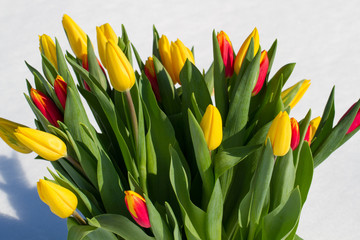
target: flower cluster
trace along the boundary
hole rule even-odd
[[[50,161],[55,170],[49,170],[54,180],[40,179],[37,185],[39,197],[57,217],[68,218],[69,240],[77,236],[107,239],[298,239],[296,232],[300,214],[310,187],[314,169],[360,129],[360,100],[354,104],[334,126],[334,89],[330,95],[322,116],[311,119],[311,111],[302,119],[290,118],[291,112],[310,86],[310,80],[301,80],[283,91],[295,64],[286,64],[273,75],[271,71],[277,47],[277,41],[267,50],[261,49],[258,29],[254,29],[242,44],[235,56],[234,43],[224,31],[213,32],[213,61],[209,69],[200,71],[196,66],[193,51],[178,39],[172,43],[154,27],[153,32],[153,52],[144,63],[130,40],[124,25],[120,38],[108,23],[96,27],[98,58],[89,37],[68,15],[64,15],[62,24],[74,55],[68,52],[64,55],[59,43],[44,33],[39,39],[43,73],[26,63],[35,79],[34,87],[28,82],[28,94],[24,95],[35,115],[36,130],[0,117],[0,136],[11,148],[21,153],[35,152],[39,158]],[[90,122],[84,107],[84,100],[92,112],[97,126]],[[139,70],[133,67],[133,55]],[[70,73],[70,66],[75,74],[74,78]]]

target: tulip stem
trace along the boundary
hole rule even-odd
[[[73,216],[80,225],[87,225],[86,221],[81,217],[79,213],[75,210],[73,213]]]
[[[125,93],[127,100],[130,114],[131,118],[132,126],[134,137],[136,149],[138,148],[138,131],[137,118],[135,110],[133,101],[129,90],[128,89]]]
[[[70,156],[67,156],[66,159],[77,169],[85,176],[87,177],[87,176],[83,169],[79,163],[79,162],[74,159]]]

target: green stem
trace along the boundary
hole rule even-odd
[[[129,111],[130,113],[132,126],[135,143],[136,149],[138,149],[138,129],[137,118],[135,110],[133,101],[129,90],[128,89],[125,93],[127,100]]]
[[[83,169],[79,163],[79,162],[74,159],[70,156],[67,156],[66,159],[77,169],[85,176],[87,177],[87,176]]]
[[[87,225],[86,221],[81,217],[79,213],[75,210],[72,215],[73,215],[73,216],[77,222],[81,225]]]

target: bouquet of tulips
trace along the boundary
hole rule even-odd
[[[209,69],[200,71],[195,64],[194,49],[189,49],[179,40],[170,43],[165,35],[160,36],[157,30],[153,28],[153,54],[144,63],[129,38],[123,25],[120,38],[108,23],[96,28],[99,60],[88,36],[68,15],[63,16],[63,26],[74,55],[61,49],[59,42],[46,35],[39,36],[43,73],[27,64],[34,77],[33,83],[27,82],[29,93],[24,95],[36,117],[36,130],[5,119],[0,118],[0,136],[13,149],[22,153],[36,152],[40,159],[51,161],[54,170],[48,170],[54,179],[40,179],[37,186],[40,199],[49,206],[52,212],[62,218],[67,218],[68,240],[86,239],[171,240],[191,239],[204,240],[301,239],[296,233],[302,207],[306,200],[315,168],[360,129],[360,100],[351,106],[338,123],[334,124],[334,90],[331,92],[321,117],[312,118],[310,109],[305,118],[297,120],[288,116],[309,87],[310,80],[302,80],[283,91],[295,64],[287,64],[271,75],[277,44],[276,40],[269,50],[261,50],[257,28],[246,38],[236,56],[229,37],[223,31],[212,34],[214,59]],[[88,114],[93,114],[96,124],[89,121]],[[84,111],[84,102],[88,105],[91,113]],[[134,72],[133,59],[137,62],[138,70]]]

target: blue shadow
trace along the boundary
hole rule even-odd
[[[18,240],[22,239],[31,240],[63,240],[67,238],[67,234],[66,219],[62,219],[53,214],[47,205],[41,201],[38,195],[36,187],[30,188],[27,186],[24,178],[24,174],[19,161],[16,157],[9,158],[5,156],[0,156],[0,173],[6,184],[0,183],[0,189],[6,193],[10,202],[12,207],[16,210],[19,219],[16,219],[0,214],[0,239],[9,240]]]

